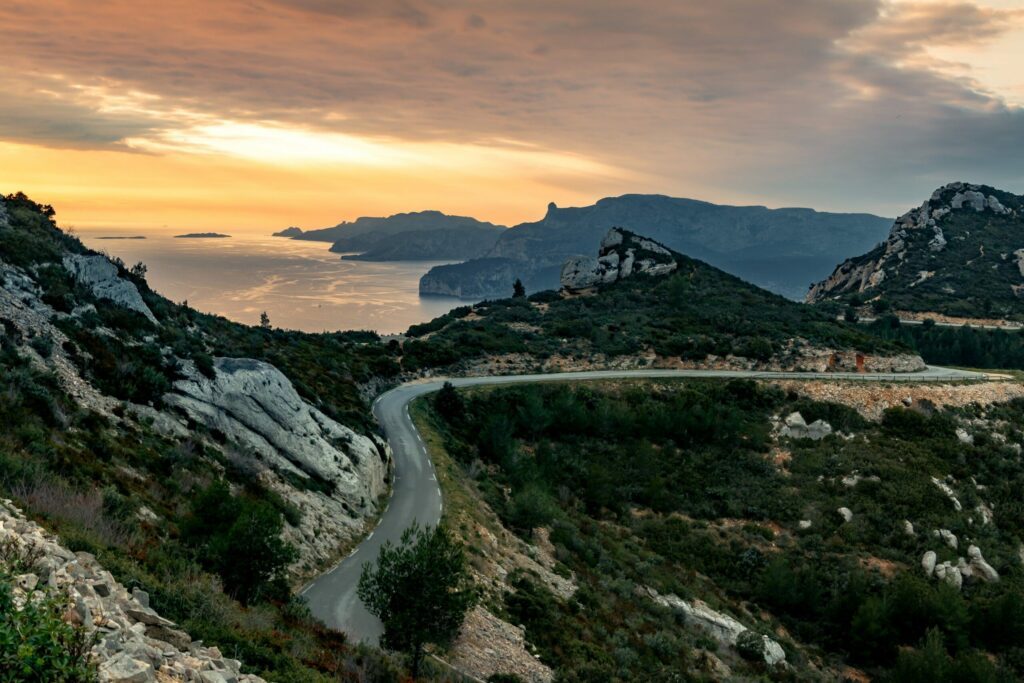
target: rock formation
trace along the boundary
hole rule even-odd
[[[620,228],[612,228],[601,241],[598,257],[577,257],[570,259],[563,265],[560,277],[561,286],[567,290],[579,290],[602,284],[610,284],[637,274],[656,276],[668,274],[676,270],[678,264],[670,251],[658,243]]]
[[[249,465],[261,471],[263,479],[304,511],[298,529],[287,529],[284,537],[297,543],[305,561],[328,562],[339,544],[355,535],[360,524],[375,513],[377,498],[386,492],[391,450],[381,438],[363,436],[329,418],[299,396],[291,383],[274,365],[250,359],[216,358],[213,379],[200,374],[189,361],[181,364],[185,378],[174,383],[174,390],[163,398],[165,402],[196,422],[224,435],[232,446],[240,448]],[[297,487],[285,482],[294,477],[329,485],[326,493],[319,487]]]
[[[134,283],[119,276],[117,267],[106,257],[100,254],[88,255],[68,254],[63,257],[64,267],[76,281],[88,287],[95,297],[111,301],[117,305],[140,313],[156,325],[157,320],[146,304]]]
[[[714,610],[700,600],[688,602],[673,594],[662,595],[650,587],[639,590],[658,604],[681,613],[686,617],[687,622],[704,631],[713,638],[723,644],[747,651],[756,650],[763,659],[764,663],[770,666],[785,662],[786,655],[779,643],[768,637],[751,630],[732,617]]]

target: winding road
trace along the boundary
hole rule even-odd
[[[560,381],[579,381],[609,379],[663,378],[670,379],[730,378],[917,382],[930,381],[983,380],[989,376],[979,373],[929,366],[926,371],[904,374],[796,373],[716,370],[650,370],[592,371],[545,374],[473,377],[467,378],[435,378],[404,384],[381,395],[373,404],[373,411],[393,451],[395,469],[392,495],[375,529],[347,558],[309,584],[302,592],[313,614],[331,627],[346,632],[351,640],[377,643],[382,631],[382,624],[364,608],[356,593],[358,579],[364,564],[375,560],[384,541],[397,543],[402,533],[414,520],[425,525],[437,525],[444,509],[438,481],[424,444],[409,415],[409,405],[413,399],[439,390],[447,380],[457,387]]]

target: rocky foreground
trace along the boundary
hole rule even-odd
[[[138,589],[130,591],[99,565],[91,554],[84,552],[73,553],[35,523],[29,520],[7,499],[0,503],[0,570],[20,572],[14,576],[13,589],[16,606],[55,595],[66,601],[65,621],[85,629],[96,638],[90,654],[98,668],[99,680],[106,683],[137,683],[182,681],[201,683],[264,683],[261,677],[240,673],[241,662],[225,657],[217,647],[208,647],[150,608],[148,594]]]

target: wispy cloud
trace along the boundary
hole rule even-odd
[[[0,138],[35,144],[226,156],[263,162],[437,167],[458,163],[554,177],[556,185],[605,190],[611,177],[622,189],[645,190],[883,210],[920,193],[937,180],[984,172],[983,179],[1012,185],[1024,181],[1024,170],[1009,161],[1024,152],[1024,112],[973,75],[969,64],[940,57],[936,48],[981,46],[1023,26],[1023,13],[976,2],[852,0],[640,0],[522,0],[508,4],[469,0],[231,0],[140,5],[126,0],[86,4],[69,0],[15,0],[0,5],[0,24],[21,27],[4,35],[5,98],[0,99]]]

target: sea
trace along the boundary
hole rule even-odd
[[[341,255],[329,252],[330,244],[266,236],[236,234],[226,238],[177,238],[171,235],[146,235],[145,239],[123,239],[132,233],[80,229],[75,234],[90,248],[122,259],[128,266],[141,261],[147,266],[147,281],[154,290],[176,302],[183,302],[200,311],[217,314],[241,323],[258,324],[262,312],[266,312],[273,327],[314,332],[354,330],[373,330],[383,335],[400,334],[414,324],[428,321],[466,302],[451,297],[419,296],[418,281],[431,267],[447,262],[366,262],[340,259]],[[122,239],[102,239],[113,235]]]

